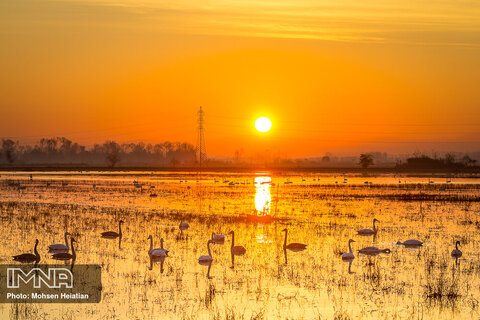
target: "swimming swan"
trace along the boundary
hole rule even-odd
[[[212,237],[211,239],[216,243],[221,243],[225,241],[225,235],[221,234],[215,234],[213,231],[212,233]]]
[[[66,236],[71,234],[69,232],[65,232],[64,236],[65,238],[65,244],[53,244],[49,246],[49,251],[69,251],[69,247],[67,238],[68,237]]]
[[[380,249],[376,247],[366,247],[357,251],[362,254],[374,256],[380,254],[380,253],[384,253],[388,254],[391,252],[390,249]]]
[[[397,245],[404,245],[406,247],[416,247],[424,245],[422,244],[424,243],[418,240],[412,239],[410,239],[403,242],[397,242]]]
[[[210,243],[214,242],[210,239],[209,239],[207,243],[208,255],[203,255],[198,258],[198,262],[201,263],[210,263],[214,260],[213,259],[210,248]]]
[[[286,228],[281,231],[285,232],[285,236],[284,240],[283,249],[285,250],[287,249],[295,252],[305,250],[307,245],[306,244],[296,243],[291,243],[287,245],[287,237],[288,231]]]
[[[191,226],[189,224],[185,222],[181,222],[179,226],[179,229],[182,231],[187,229]]]
[[[231,253],[235,255],[243,255],[246,253],[246,249],[242,246],[235,246],[234,243],[235,238],[234,231],[230,231],[229,234],[233,235],[232,236]]]
[[[34,249],[34,254],[28,253],[21,254],[19,255],[13,256],[13,260],[16,261],[18,261],[24,263],[37,262],[37,264],[40,260],[40,256],[37,250],[37,248],[39,241],[40,240],[36,239]]]
[[[114,238],[121,237],[122,235],[121,225],[124,223],[121,219],[119,222],[119,231],[118,233],[113,231],[109,231],[101,233],[101,236],[105,238]]]
[[[164,249],[160,248],[153,248],[153,238],[151,235],[146,239],[148,240],[149,238],[150,242],[150,250],[149,248],[148,253],[150,256],[157,257],[166,257],[167,255],[167,254]]]
[[[456,249],[455,249],[451,252],[451,256],[457,258],[461,257],[463,253],[458,248],[459,244],[460,246],[460,241],[456,241]]]
[[[371,235],[376,234],[378,230],[376,229],[375,222],[380,222],[379,220],[375,219],[373,219],[373,230],[371,229],[362,229],[357,231],[358,234],[361,235]]]
[[[351,238],[348,242],[349,252],[343,253],[341,257],[345,260],[354,259],[355,257],[352,251],[351,244],[352,242],[356,242],[352,239]]]
[[[71,254],[67,252],[54,253],[52,257],[53,259],[60,260],[66,260],[75,259],[76,257],[76,255],[73,243],[77,241],[73,238],[71,238],[71,244],[72,254]]]

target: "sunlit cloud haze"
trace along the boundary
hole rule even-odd
[[[279,155],[295,157],[321,155],[327,152],[385,151],[395,153],[422,151],[477,151],[480,140],[480,3],[476,1],[285,1],[273,0],[251,1],[74,1],[9,0],[0,2],[0,137],[8,137],[27,142],[46,136],[63,136],[88,144],[106,140],[160,142],[165,140],[195,142],[196,112],[201,104],[206,112],[206,140],[208,154],[230,156],[239,148],[251,154],[268,150]],[[273,122],[272,130],[265,134],[255,131],[254,120],[267,115]]]

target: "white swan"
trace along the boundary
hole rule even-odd
[[[64,236],[65,238],[65,244],[53,244],[49,246],[49,251],[69,251],[69,247],[67,238],[68,237],[66,236],[71,234],[69,232],[65,232]]]
[[[376,219],[373,219],[373,230],[371,229],[362,229],[357,231],[358,234],[361,235],[369,235],[376,234],[378,230],[376,228],[375,223],[380,221]]]
[[[355,257],[352,250],[351,245],[352,242],[356,242],[352,239],[351,238],[348,242],[349,252],[343,253],[341,257],[345,260],[354,259]]]
[[[73,243],[77,241],[73,238],[71,238],[71,245],[72,251],[71,255],[69,252],[64,252],[54,253],[52,257],[53,259],[60,260],[68,260],[72,259],[75,260],[76,258],[76,254]]]
[[[456,249],[455,249],[451,252],[451,256],[457,258],[461,257],[463,253],[458,248],[459,244],[460,246],[460,241],[456,241]]]
[[[208,255],[203,255],[198,258],[198,262],[201,263],[208,263],[213,261],[213,259],[210,248],[210,243],[214,242],[210,239],[209,241],[208,239],[207,245],[208,251]]]
[[[155,257],[166,257],[167,254],[166,253],[164,249],[158,248],[153,248],[153,237],[150,235],[147,239],[147,240],[150,239],[150,248],[148,252],[149,255]]]

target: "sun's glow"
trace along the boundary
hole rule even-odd
[[[255,207],[258,215],[266,215],[270,213],[271,197],[270,187],[272,182],[270,177],[255,177]]]
[[[270,130],[272,126],[272,123],[270,119],[266,117],[259,117],[255,122],[255,128],[260,132],[266,132]]]

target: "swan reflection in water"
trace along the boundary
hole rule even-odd
[[[118,239],[118,249],[121,250],[122,250],[121,243],[122,245],[122,236],[119,236]],[[113,238],[109,237],[102,237],[103,239],[112,240],[116,240],[117,238],[118,237]]]
[[[70,267],[70,269],[73,273],[74,264],[75,266],[76,257],[76,253],[74,243],[76,243],[76,241],[74,238],[70,238],[71,242],[70,246],[73,253],[69,253],[67,249],[66,253],[64,250],[57,250],[49,251],[52,255],[52,259],[63,261],[65,265],[68,265],[70,260],[71,269]]]
[[[288,256],[286,248],[285,250],[284,248],[283,253],[284,253],[285,265],[289,264],[288,263]],[[306,249],[302,249],[300,250],[294,250],[296,251],[291,250],[291,251],[296,252],[302,251]]]
[[[122,250],[121,244],[122,242],[122,235],[118,236],[120,237],[108,237],[102,236],[103,239],[112,240],[114,240],[118,238],[118,249],[121,250]]]
[[[455,259],[455,268],[456,266],[459,270],[460,262],[459,257],[453,257],[452,255],[452,259]]]
[[[287,265],[288,261],[288,259],[287,248],[283,249],[283,250],[285,262],[285,265]],[[288,249],[289,250],[293,252],[298,252],[306,250],[304,249],[306,248],[300,249],[298,249],[298,248],[294,250]]]
[[[243,254],[238,254],[233,251],[231,251],[231,260],[232,264],[230,268],[233,269],[235,269],[235,256],[243,256]]]
[[[284,253],[285,265],[289,264],[288,263],[288,258],[287,251],[285,248],[283,251]]]
[[[356,272],[352,272],[351,269],[352,264],[354,260],[355,259],[343,259],[341,260],[345,263],[348,263],[348,274],[353,274]]]
[[[113,240],[118,238],[119,250],[121,250],[121,242],[123,234],[122,235],[122,230],[121,226],[124,222],[125,221],[121,220],[119,222],[119,228],[118,226],[119,231],[118,232],[112,231],[103,232],[101,233],[101,237],[104,239]]]
[[[165,263],[166,256],[159,256],[149,255],[150,261],[150,265],[149,270],[153,270],[153,263],[160,263],[160,273],[163,273],[164,271],[164,261]]]
[[[211,279],[214,278],[210,276],[210,272],[213,261],[206,261],[200,262],[199,260],[199,264],[204,266],[208,266],[207,274],[206,275],[207,279]]]

